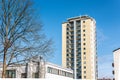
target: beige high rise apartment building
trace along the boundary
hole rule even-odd
[[[82,79],[97,80],[97,75],[98,77],[97,71],[98,73],[97,68],[97,60],[96,43],[96,21],[92,18],[86,15],[77,17],[69,18],[66,23],[65,21],[62,25],[62,66],[68,68],[70,68],[74,70],[74,78],[77,79]]]

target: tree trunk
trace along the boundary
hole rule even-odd
[[[6,58],[7,48],[4,47],[4,51],[3,64],[3,69],[2,74],[2,78],[6,78]]]

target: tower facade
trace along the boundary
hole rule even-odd
[[[77,79],[97,79],[97,60],[96,43],[96,21],[92,18],[88,16],[84,15],[86,16],[82,16],[71,18],[68,19],[66,23],[65,21],[62,25],[62,66],[64,67],[73,69],[74,73],[74,78]]]
[[[113,58],[114,62],[113,66],[114,64],[114,69],[113,73],[114,75],[114,79],[112,80],[119,80],[120,78],[120,48],[116,49],[113,51]]]

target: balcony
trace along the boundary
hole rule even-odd
[[[68,45],[67,44],[67,48],[72,49],[74,48],[74,46]]]
[[[82,36],[77,36],[77,39],[80,39],[81,37]]]
[[[69,31],[74,31],[74,28],[70,28]]]

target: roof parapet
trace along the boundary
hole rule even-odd
[[[114,50],[112,51],[114,52],[120,49],[120,48],[118,48]]]
[[[66,19],[68,20],[68,21],[76,19],[90,19],[94,20],[95,19],[87,15],[81,15],[83,16],[79,16]]]

